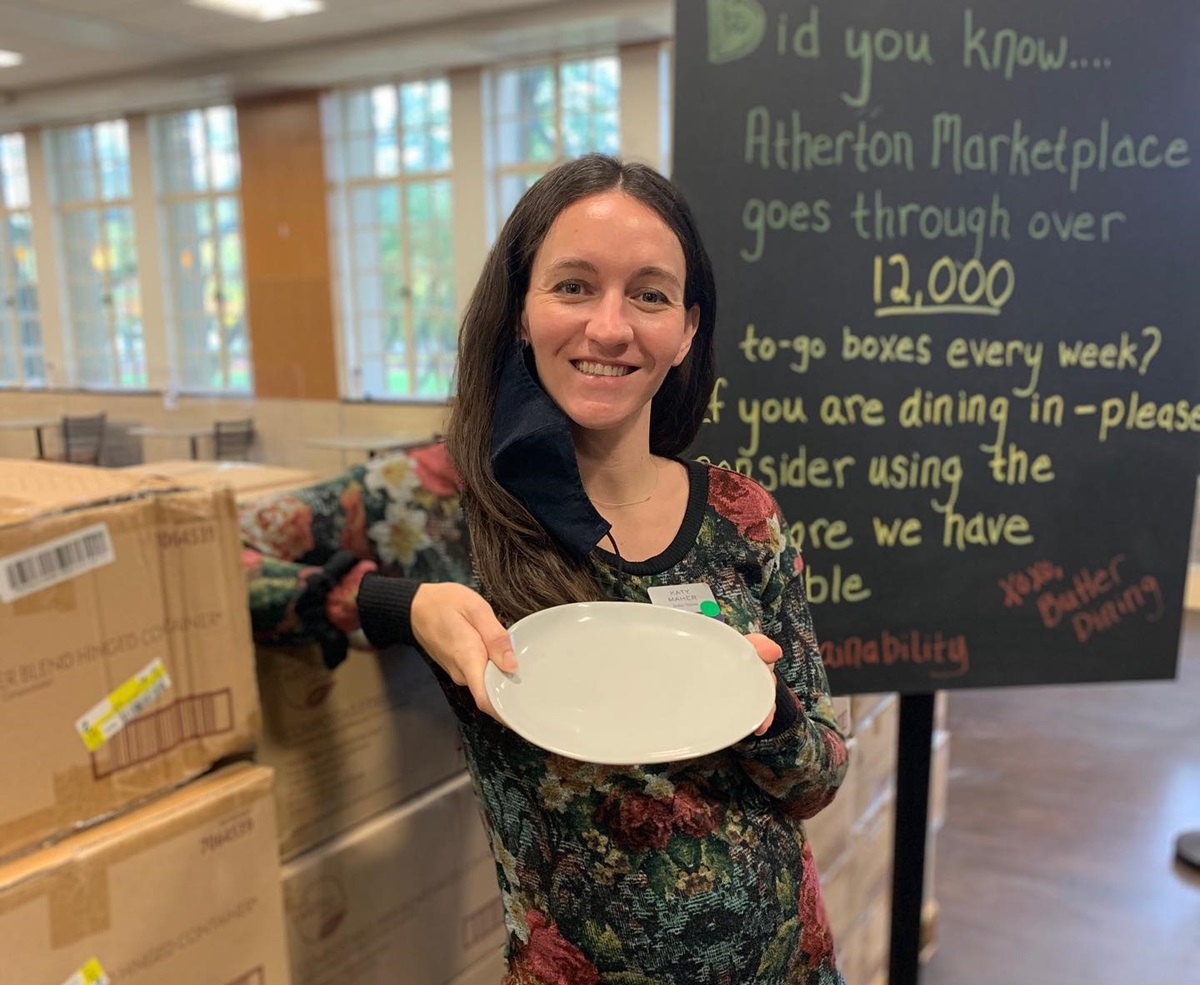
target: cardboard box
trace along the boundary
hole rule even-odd
[[[474,965],[462,974],[453,979],[451,985],[500,985],[507,971],[507,961],[505,960],[503,948],[500,948]]]
[[[0,870],[0,979],[13,985],[54,985],[75,981],[72,977],[94,959],[113,982],[131,985],[289,985],[278,861],[275,856],[270,770],[243,764],[222,770],[47,849],[12,860]]]
[[[921,915],[920,946],[919,958],[922,963],[928,963],[936,953],[937,947],[937,926],[940,907],[936,900],[929,899],[923,903]]]
[[[934,733],[932,754],[928,818],[930,828],[940,829],[945,821],[947,807],[950,760],[950,732],[938,731]]]
[[[283,879],[294,985],[445,985],[497,951],[505,939],[503,912],[494,863],[468,776],[463,774],[285,865]]]
[[[853,774],[848,771],[843,787],[837,792],[833,801],[815,816],[805,821],[805,830],[820,872],[833,868],[850,850],[851,832],[855,821],[856,800]],[[850,770],[854,769],[854,757],[852,753]]]
[[[850,767],[846,781],[851,786],[854,798],[854,813],[856,820],[869,813],[874,803],[886,797],[895,787],[898,743],[897,734],[899,702],[894,695],[889,695],[885,701],[875,706],[867,718],[856,720],[854,736],[850,741]]]
[[[255,759],[276,769],[276,793],[281,855],[285,860],[461,772],[466,767],[456,720],[431,670],[415,650],[399,646],[381,654],[351,649],[345,662],[332,672],[327,670],[316,647],[257,647],[257,665],[265,728]]]
[[[882,894],[871,900],[860,918],[842,940],[836,942],[836,950],[840,969],[847,985],[873,985],[881,972],[886,970],[889,957],[890,937],[890,894]]]
[[[862,911],[862,903],[852,897],[852,881],[850,876],[851,858],[850,854],[843,854],[833,864],[826,868],[819,867],[820,881],[823,902],[838,954],[841,954],[841,945],[843,937],[848,934],[855,924]]]
[[[837,726],[845,737],[850,737],[853,733],[852,699],[850,697],[832,696],[831,700],[834,710]]]
[[[876,803],[869,814],[856,823],[852,838],[849,875],[852,899],[862,913],[871,899],[881,894],[890,894],[891,890],[894,850],[895,799],[893,793]]]
[[[925,862],[923,874],[923,903],[935,902],[936,898],[936,875],[937,843],[938,831],[932,828],[927,831],[925,851]]]
[[[934,727],[935,731],[944,731],[948,729],[949,709],[949,691],[944,690],[936,692],[934,700]]]
[[[233,462],[190,460],[163,460],[127,467],[121,471],[131,475],[160,478],[172,484],[211,489],[231,488],[239,502],[258,498],[312,484],[317,480],[316,474],[308,470],[259,464],[250,462]]]
[[[877,802],[869,814],[855,823],[849,837],[846,851],[831,865],[820,868],[822,893],[831,927],[837,940],[849,933],[867,911],[872,901],[881,895],[890,895],[894,850],[894,796]]]
[[[880,706],[896,699],[897,695],[893,693],[863,693],[850,696],[851,710],[851,719],[854,726],[872,717]]]
[[[229,491],[168,491],[160,481],[103,469],[25,461],[0,463],[0,727],[0,771],[5,787],[0,803],[0,858],[122,809],[147,796],[198,775],[220,758],[251,749],[259,730],[258,700],[235,504]]]

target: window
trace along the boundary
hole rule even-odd
[[[0,383],[21,386],[45,386],[44,362],[36,288],[37,274],[30,213],[30,193],[22,134],[0,134]]]
[[[452,220],[449,84],[442,79],[382,85],[330,94],[323,105],[330,190],[330,218],[339,319],[344,342],[345,394],[351,398],[438,400],[448,397],[452,384],[456,339]]]
[[[164,234],[164,270],[168,299],[169,341],[175,386],[182,392],[251,392],[252,372],[247,322],[240,207],[240,169],[234,108],[223,106],[153,117],[151,123],[161,227]]]
[[[525,190],[553,164],[591,152],[619,153],[619,59],[615,56],[564,58],[548,63],[526,64],[498,69],[490,77],[490,165],[494,176],[493,199],[493,229],[497,231]]]
[[[131,191],[128,133],[124,119],[48,131],[53,193],[66,286],[66,308],[72,382],[89,388],[145,388],[146,367]]]

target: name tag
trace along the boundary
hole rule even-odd
[[[709,586],[701,583],[680,585],[654,586],[648,588],[648,593],[652,603],[686,611],[695,612],[724,621],[717,603]]]

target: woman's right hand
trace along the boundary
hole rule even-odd
[[[486,600],[474,590],[457,583],[424,583],[417,590],[411,603],[410,622],[414,637],[422,648],[448,675],[454,683],[468,688],[480,710],[498,720],[484,684],[484,671],[489,661],[505,672],[515,672],[517,665],[509,635]]]

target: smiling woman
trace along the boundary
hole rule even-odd
[[[426,655],[457,717],[497,863],[509,937],[507,985],[633,981],[649,985],[719,981],[841,985],[803,821],[830,803],[846,770],[846,747],[838,731],[806,600],[803,563],[785,535],[786,525],[771,495],[744,475],[680,458],[698,432],[714,381],[715,284],[689,208],[671,183],[647,167],[591,155],[550,170],[519,201],[488,257],[460,330],[459,385],[445,448],[456,474],[452,490],[431,488],[402,456],[386,464],[397,480],[370,501],[366,522],[373,539],[412,545],[406,558],[378,556],[381,571],[362,575],[356,613],[371,644],[413,643]],[[675,605],[718,618],[745,638],[775,680],[775,705],[755,732],[709,755],[623,766],[582,762],[541,749],[498,720],[483,675],[517,670],[506,624],[565,603],[604,600]],[[690,675],[706,675],[699,661],[675,672],[674,720],[687,722]],[[572,729],[588,729],[569,699],[556,709]],[[649,652],[622,655],[637,662],[659,656]],[[475,575],[472,588],[460,582],[468,565]],[[424,533],[415,537],[407,525],[419,517]],[[443,565],[446,550],[465,564]]]
[[[711,268],[688,207],[668,180],[646,167],[592,155],[550,170],[520,200],[488,257],[463,323],[459,343],[459,386],[446,443],[408,449],[287,496],[304,536],[273,537],[260,512],[243,516],[255,627],[260,638],[316,636],[331,667],[345,657],[346,635],[360,628],[373,646],[412,643],[424,654],[456,716],[497,867],[508,935],[506,985],[691,985],[712,982],[764,985],[842,985],[804,822],[832,801],[848,766],[805,596],[805,569],[773,497],[747,475],[681,458],[700,427],[712,387],[716,297]],[[747,641],[710,663],[683,650],[675,661],[637,629],[620,646],[623,665],[648,671],[635,698],[614,660],[579,674],[582,647],[563,646],[516,661],[508,628],[529,614],[591,600],[639,604],[611,607],[626,632],[647,603],[689,611],[664,613],[700,629],[707,616],[722,621],[721,633]],[[626,718],[640,699],[638,721],[663,739],[658,752],[626,745],[620,755],[594,752],[626,722],[589,714],[570,692],[536,702],[535,715],[553,712],[571,737],[572,756],[538,746],[498,715],[485,680],[532,684],[550,660],[595,696],[614,695]],[[713,669],[731,657],[763,666],[732,685]],[[714,740],[713,724],[738,708],[750,708]],[[718,712],[696,695],[726,701]],[[765,705],[766,719],[741,738]],[[612,765],[628,755],[648,762]],[[707,745],[686,741],[700,731]]]

